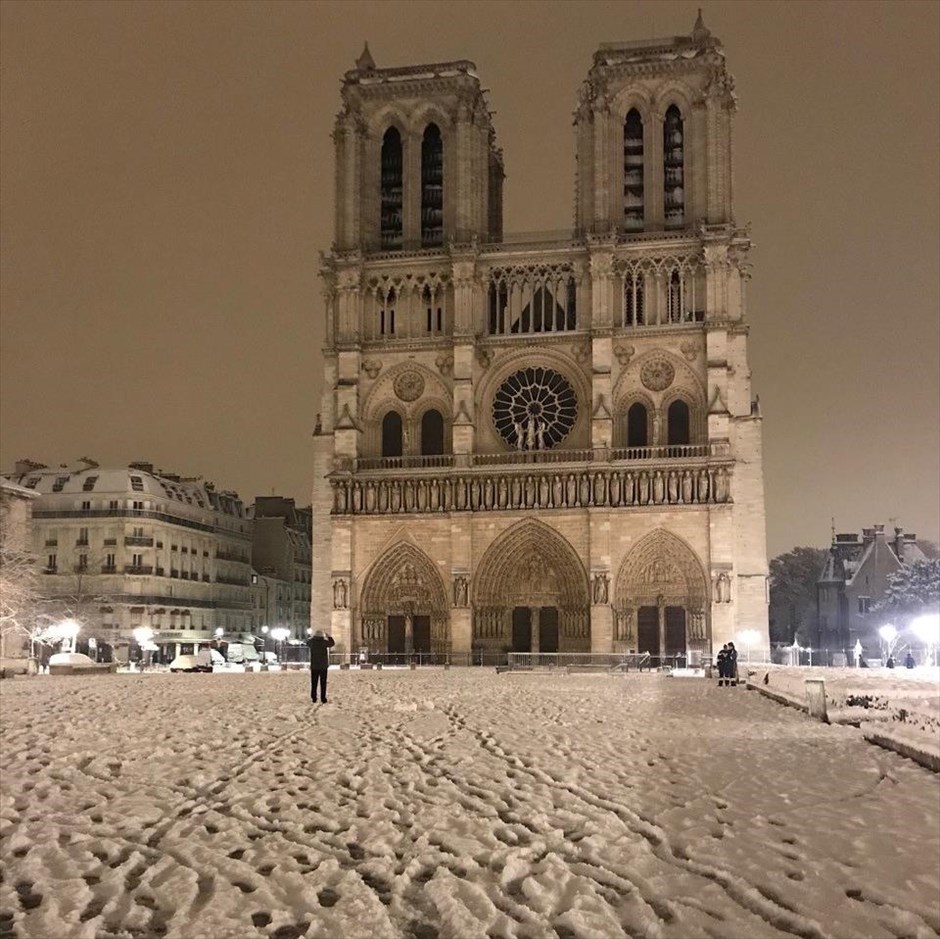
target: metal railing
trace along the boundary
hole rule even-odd
[[[555,653],[533,652],[509,652],[507,656],[506,670],[526,671],[548,669],[587,670],[625,671],[657,668],[654,657],[647,652],[637,653]]]
[[[358,458],[356,464],[357,470],[394,469],[433,468],[445,468],[454,466],[454,454],[440,454],[438,455],[413,455],[393,457]]]

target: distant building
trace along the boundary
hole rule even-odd
[[[216,490],[212,483],[155,470],[150,463],[133,463],[128,466],[104,468],[91,460],[83,460],[77,468],[50,468],[28,461],[19,462],[8,480],[37,495],[33,508],[33,549],[38,557],[41,591],[65,615],[79,619],[84,626],[77,646],[103,659],[134,660],[141,654],[133,630],[150,626],[160,661],[210,642],[219,628],[231,639],[251,640],[254,620],[250,579],[252,522],[244,505],[235,492]]]
[[[24,628],[31,625],[32,610],[28,609],[33,567],[32,504],[37,497],[35,492],[0,478],[0,583],[3,623],[0,632],[0,665],[4,660],[25,658],[29,651],[28,635]]]
[[[875,606],[884,595],[888,585],[888,577],[914,561],[926,558],[917,544],[917,536],[895,527],[893,539],[886,538],[883,524],[862,530],[861,538],[855,533],[835,534],[821,575],[817,583],[817,604],[820,648],[851,655],[857,641],[861,642],[867,656],[879,655],[881,644],[878,629],[885,624],[885,618],[874,611]]]
[[[277,496],[257,497],[251,509],[253,529],[252,558],[255,608],[259,615],[257,625],[288,628],[293,639],[305,638],[310,621],[312,556],[311,551],[312,513],[310,508],[297,508],[293,499]]]

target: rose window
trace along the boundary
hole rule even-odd
[[[493,418],[500,435],[511,446],[520,450],[540,450],[554,448],[566,437],[574,425],[577,415],[577,398],[567,380],[554,370],[541,367],[531,367],[520,370],[506,379],[497,391],[493,405]]]

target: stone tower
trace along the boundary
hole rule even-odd
[[[719,43],[698,19],[691,36],[602,45],[579,95],[574,121],[578,164],[573,232],[515,239],[502,236],[502,160],[474,64],[465,61],[378,69],[367,49],[345,77],[336,129],[336,240],[322,267],[327,323],[323,401],[315,435],[313,623],[330,625],[340,647],[386,652],[631,651],[696,657],[749,628],[767,644],[766,560],[760,412],[751,395],[745,320],[748,236],[734,221],[732,203],[733,84]]]

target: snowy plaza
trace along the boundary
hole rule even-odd
[[[940,776],[865,741],[857,728],[824,725],[744,688],[718,689],[714,682],[646,674],[497,674],[492,669],[423,670],[330,671],[330,704],[310,704],[307,673],[132,675],[22,679],[2,683],[2,792],[0,936],[22,939],[234,939],[242,937],[402,937],[406,939],[528,937],[932,937],[940,935]]]

